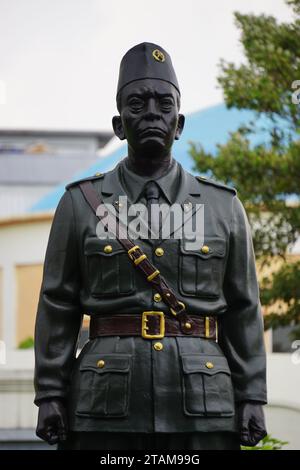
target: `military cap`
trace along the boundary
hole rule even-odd
[[[121,61],[119,73],[119,77],[117,89],[117,95],[125,86],[134,81],[144,79],[157,79],[166,81],[172,84],[177,90],[180,93],[178,82],[169,54],[161,47],[152,43],[144,42],[133,47],[124,55]]]

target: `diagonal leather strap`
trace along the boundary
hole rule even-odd
[[[185,309],[185,305],[177,299],[175,292],[172,290],[158,270],[149,260],[145,254],[131,239],[127,237],[127,230],[119,221],[117,217],[114,221],[114,217],[108,212],[106,219],[109,225],[111,231],[116,238],[128,253],[129,257],[137,269],[143,274],[145,278],[160,294],[163,300],[170,309],[171,312],[179,322],[181,330],[184,334],[190,335],[194,333],[195,326],[193,322],[189,317]],[[85,182],[78,184],[86,200],[98,218],[101,219],[97,214],[97,208],[103,202],[90,181],[85,181]],[[113,231],[113,227],[117,228],[115,232]]]

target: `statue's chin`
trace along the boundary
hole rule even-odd
[[[135,149],[139,152],[137,153],[142,153],[144,157],[148,157],[146,156],[152,157],[157,155],[157,157],[166,153],[167,148],[165,144],[166,143],[161,140],[156,138],[150,138],[144,142],[139,145],[138,149]]]

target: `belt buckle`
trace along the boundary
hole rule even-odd
[[[144,311],[142,314],[142,337],[146,339],[160,339],[164,337],[165,331],[165,323],[164,312],[160,311]],[[156,315],[160,317],[160,330],[159,334],[148,334],[147,331],[149,329],[147,325],[148,320],[148,316],[156,316]]]
[[[131,254],[137,250],[140,250],[140,247],[138,245],[134,245],[133,247],[129,249],[127,253],[128,253],[129,258],[133,261],[135,260],[134,256]]]

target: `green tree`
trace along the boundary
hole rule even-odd
[[[288,263],[286,259],[287,250],[300,235],[300,104],[296,104],[300,99],[300,68],[300,0],[286,0],[292,11],[292,21],[287,23],[279,22],[272,16],[235,13],[235,22],[241,33],[240,39],[246,60],[239,66],[221,60],[218,81],[223,90],[225,102],[228,108],[248,109],[254,111],[257,118],[230,134],[226,144],[217,146],[216,155],[205,152],[202,146],[196,143],[191,144],[190,153],[195,163],[194,170],[235,187],[247,211],[253,234],[255,252],[262,265],[270,264],[274,257],[280,257],[285,261],[271,279],[265,277],[261,282],[261,294],[262,304],[269,307],[269,314],[265,319],[265,327],[300,323],[300,262]],[[258,145],[251,144],[249,137],[264,125],[264,141]]]

